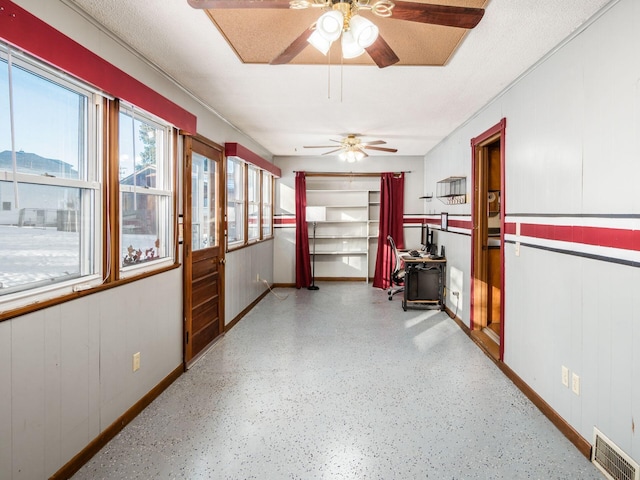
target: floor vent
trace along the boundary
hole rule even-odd
[[[594,428],[594,446],[592,452],[592,461],[605,475],[609,480],[640,480],[640,470],[638,464],[635,462],[616,445],[596,428]]]

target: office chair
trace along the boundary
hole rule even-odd
[[[392,300],[393,296],[398,293],[404,292],[404,282],[405,270],[403,267],[395,242],[392,237],[388,234],[387,239],[390,245],[394,257],[394,261],[391,264],[390,282],[391,282],[388,292],[388,299]],[[395,284],[398,288],[394,288]]]

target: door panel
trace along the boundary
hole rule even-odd
[[[185,362],[187,366],[194,360],[224,331],[224,281],[224,249],[220,241],[223,237],[222,210],[223,200],[222,195],[223,175],[222,148],[199,137],[187,137],[185,141],[185,179],[192,179],[185,182],[185,246],[184,250],[185,336],[184,342]]]

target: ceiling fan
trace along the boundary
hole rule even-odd
[[[321,155],[328,155],[336,152],[340,152],[338,156],[342,160],[351,163],[358,161],[368,156],[364,149],[395,153],[397,149],[378,146],[386,144],[386,142],[382,140],[378,140],[363,142],[361,140],[356,134],[350,134],[340,140],[329,139],[339,144],[336,149],[336,145],[314,146],[305,146],[302,148],[331,148],[333,149]]]
[[[377,16],[400,20],[468,29],[474,28],[484,16],[484,9],[478,8],[441,5],[400,0],[187,0],[190,6],[197,9],[299,9],[316,8],[326,10],[316,22],[310,26],[277,56],[270,61],[271,65],[288,64],[310,44],[326,55],[332,43],[341,37],[342,51],[343,58],[353,58],[366,51],[380,69],[397,63],[399,58],[379,33],[378,28],[374,23],[359,14],[360,11],[369,11]]]

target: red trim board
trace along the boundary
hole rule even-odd
[[[225,143],[225,156],[234,156],[254,165],[273,174],[277,178],[281,178],[281,169],[271,163],[245,147],[237,143]]]

